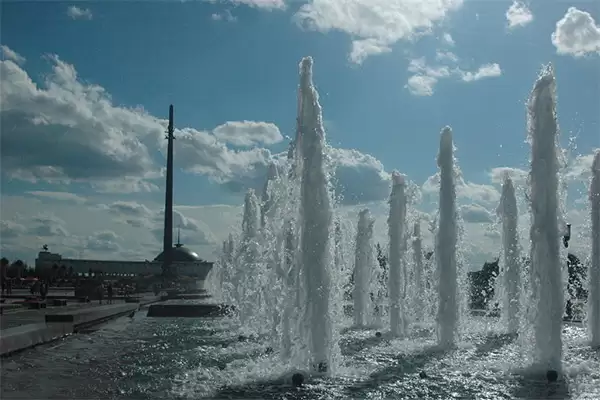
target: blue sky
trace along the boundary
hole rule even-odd
[[[165,120],[169,103],[175,106],[176,127],[208,132],[229,121],[254,121],[274,124],[282,135],[294,136],[298,63],[304,55],[314,57],[315,82],[320,93],[328,139],[334,148],[359,150],[354,154],[345,153],[341,183],[358,201],[384,201],[388,193],[388,173],[396,168],[421,186],[437,171],[435,160],[441,127],[449,124],[454,130],[458,161],[467,182],[490,186],[492,171],[499,167],[527,169],[529,147],[526,141],[526,100],[542,63],[553,62],[557,75],[559,120],[564,145],[569,135],[577,135],[577,153],[586,156],[600,146],[600,27],[600,6],[595,2],[532,1],[525,4],[500,1],[429,0],[407,8],[405,0],[375,1],[383,5],[377,12],[364,5],[359,13],[340,6],[341,0],[240,0],[236,1],[86,2],[6,2],[2,4],[1,44],[24,59],[12,65],[26,73],[41,89],[49,90],[45,82],[58,62],[50,54],[75,70],[78,78],[66,84],[62,74],[54,74],[53,85],[82,85],[87,94],[92,84],[103,88],[102,98],[109,99],[111,110],[143,108],[144,118]],[[143,156],[131,156],[109,177],[97,173],[117,150],[94,159],[82,150],[93,148],[81,143],[87,136],[76,136],[81,122],[72,123],[69,115],[54,119],[52,133],[43,131],[44,161],[35,161],[33,144],[24,145],[7,133],[16,123],[3,108],[3,148],[11,150],[14,160],[3,162],[2,197],[32,197],[27,192],[69,193],[102,205],[117,201],[161,203],[163,179],[159,173],[151,176],[142,173],[145,168],[159,170],[164,161],[158,140],[139,139],[150,161],[142,163]],[[219,162],[210,161],[201,146],[177,158],[180,168],[176,173],[176,203],[192,207],[217,204],[240,205],[244,187],[262,181],[261,161],[250,163],[253,170],[247,174],[243,161],[230,168],[222,156]],[[237,146],[231,141],[219,144],[233,150],[256,152],[232,157],[255,157],[262,147],[272,154],[286,150],[288,140],[261,141],[258,135],[254,146]],[[50,178],[39,169],[52,166],[52,146],[63,147],[63,140],[74,141],[80,151],[55,164],[62,169]],[[153,190],[106,189],[103,179],[114,183],[120,173],[155,186]],[[353,41],[365,40],[373,46],[365,58],[352,51]],[[61,195],[34,195],[46,207],[53,207]],[[27,107],[26,96],[8,99],[9,108]],[[144,136],[138,125],[129,132],[119,132],[119,139]],[[104,123],[94,116],[103,127],[119,130],[132,125]],[[73,163],[98,163],[97,168],[73,168]],[[26,111],[32,115],[48,113],[39,105]],[[25,128],[20,136],[32,142],[38,139]],[[512,28],[506,14],[511,4],[515,13]],[[592,27],[584,38],[568,35]],[[28,154],[26,161],[15,159],[20,148]],[[24,213],[4,208],[3,221],[11,213]],[[85,104],[101,101],[87,95]],[[241,128],[235,134],[254,134]],[[355,0],[354,5],[375,3]],[[4,50],[4,61],[12,58]]]

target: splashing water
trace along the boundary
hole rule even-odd
[[[532,221],[530,233],[531,247],[531,287],[535,312],[534,327],[534,365],[544,370],[562,371],[562,318],[564,310],[563,282],[560,255],[558,217],[559,206],[558,191],[558,169],[557,146],[558,129],[556,116],[555,87],[554,73],[551,65],[545,67],[535,84],[528,105],[529,116],[528,121],[529,135],[531,142],[531,151],[530,194]]]
[[[359,212],[356,240],[354,277],[354,289],[353,294],[354,308],[353,313],[355,326],[360,327],[367,326],[371,321],[370,315],[371,305],[369,294],[372,293],[371,286],[373,271],[373,226],[375,221],[370,215],[368,209],[364,209]]]
[[[439,227],[437,232],[435,253],[439,277],[438,289],[439,297],[438,320],[438,344],[444,348],[449,348],[455,345],[457,337],[459,318],[458,280],[456,255],[457,245],[457,227],[456,190],[454,178],[454,165],[452,131],[448,126],[442,130],[440,141],[440,149],[438,157],[438,164],[440,171]]]
[[[324,168],[324,130],[322,124],[322,113],[317,94],[312,81],[312,57],[306,57],[301,62],[300,71],[302,102],[301,127],[302,131],[302,158],[303,156],[301,191],[301,259],[306,288],[306,323],[310,330],[310,342],[309,346],[313,371],[326,373],[331,362],[333,342],[331,320],[329,307],[331,282],[330,281],[330,230],[332,222],[332,210],[327,175]]]
[[[595,347],[600,347],[600,150],[595,155],[592,167],[592,181],[590,187],[591,219],[591,239],[592,243],[591,248],[591,258],[589,276],[589,297],[588,302],[589,316],[588,320],[591,344]]]
[[[502,193],[498,213],[502,220],[502,230],[503,250],[502,254],[503,276],[503,284],[502,315],[507,327],[507,332],[513,334],[518,332],[519,326],[520,279],[520,253],[518,233],[518,213],[516,197],[512,180],[507,174],[502,187]]]
[[[406,237],[405,233],[407,209],[407,201],[405,191],[405,180],[403,176],[396,171],[392,172],[392,191],[390,197],[390,212],[388,220],[389,236],[389,280],[388,284],[389,300],[390,330],[393,335],[402,336],[405,334],[406,324],[404,305],[404,300],[402,294],[403,278],[405,266]]]
[[[456,195],[460,174],[455,157],[451,128],[442,129],[438,158],[440,189],[438,216],[431,223],[436,247],[424,257],[422,239],[418,207],[412,207],[410,182],[397,172],[393,172],[388,223],[389,244],[388,263],[389,328],[394,339],[374,333],[368,325],[374,312],[384,299],[369,295],[376,292],[373,282],[378,267],[373,256],[373,224],[366,209],[360,213],[359,219],[344,217],[345,211],[336,207],[329,183],[326,145],[318,96],[312,82],[312,58],[301,61],[298,97],[298,130],[286,160],[278,167],[271,165],[260,207],[250,192],[246,198],[242,234],[234,251],[233,238],[224,244],[221,262],[231,273],[223,274],[224,287],[235,282],[240,304],[247,316],[231,323],[247,325],[259,335],[237,347],[236,352],[268,341],[274,355],[258,360],[230,363],[232,371],[253,370],[251,379],[266,378],[293,370],[309,371],[310,375],[332,375],[336,376],[311,378],[311,387],[346,387],[351,380],[371,382],[374,387],[385,387],[380,377],[394,376],[413,381],[410,368],[419,368],[418,360],[436,340],[439,347],[456,349],[446,354],[466,365],[479,362],[487,346],[495,348],[510,361],[498,361],[494,350],[487,356],[491,361],[484,366],[506,376],[528,363],[522,353],[530,347],[520,345],[530,337],[534,347],[535,361],[546,368],[554,368],[562,354],[541,339],[550,332],[553,339],[556,327],[548,323],[555,306],[564,311],[562,298],[551,304],[544,290],[554,293],[563,289],[559,250],[555,286],[549,285],[547,262],[553,255],[546,250],[551,242],[545,234],[552,225],[543,223],[550,215],[556,223],[555,241],[558,246],[560,204],[559,187],[547,179],[554,166],[549,144],[556,137],[546,134],[557,127],[553,118],[553,76],[549,85],[541,76],[530,99],[530,130],[532,141],[531,201],[533,222],[531,251],[533,263],[530,273],[520,275],[521,266],[515,189],[510,179],[505,180],[498,213],[503,222],[502,285],[504,326],[488,316],[484,319],[465,315],[462,311],[464,300],[461,220],[458,213]],[[594,299],[600,296],[592,281],[598,281],[598,245],[598,195],[598,182],[591,187],[593,237],[596,257],[590,272],[590,311],[588,315],[590,334],[594,338]],[[354,267],[354,318],[340,316],[341,299],[337,299],[350,279]],[[506,341],[493,331],[499,329],[520,333],[516,342]],[[448,360],[433,367],[426,363],[433,374],[446,374]],[[572,354],[577,345],[566,332],[566,354]],[[554,216],[549,208],[553,200],[549,192],[556,195]],[[519,327],[519,316],[533,309],[534,313],[523,318]],[[431,323],[436,313],[437,333]],[[407,249],[410,228],[412,250]],[[350,329],[353,323],[367,329]],[[394,370],[399,358],[407,358]],[[398,379],[388,382],[391,388]]]

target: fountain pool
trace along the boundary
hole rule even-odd
[[[291,386],[291,372],[282,366],[278,352],[268,352],[269,342],[263,337],[239,337],[238,322],[228,318],[210,320],[145,318],[144,312],[139,312],[134,319],[122,318],[85,334],[79,334],[55,343],[25,351],[3,361],[0,398],[13,399],[48,398],[117,399],[198,399],[202,398],[323,399],[447,399],[451,398],[474,399],[551,398],[600,399],[600,354],[589,350],[584,328],[576,325],[566,325],[563,333],[564,377],[556,383],[548,383],[544,377],[528,376],[522,372],[525,367],[519,344],[503,333],[499,320],[485,317],[468,318],[469,332],[455,349],[445,352],[436,350],[436,337],[432,325],[414,323],[405,339],[393,339],[384,332],[379,338],[374,330],[351,330],[352,318],[345,319],[340,340],[341,361],[335,376],[309,378],[301,388]]]

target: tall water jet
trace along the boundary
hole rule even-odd
[[[370,323],[370,306],[371,302],[369,296],[371,289],[371,281],[373,269],[373,231],[374,219],[370,217],[368,208],[360,211],[357,229],[355,254],[354,281],[353,300],[354,308],[353,313],[355,326],[365,326]]]
[[[398,336],[404,335],[406,326],[404,300],[401,290],[403,284],[402,280],[404,275],[405,262],[406,240],[405,230],[406,228],[407,200],[405,190],[405,178],[398,172],[393,170],[392,177],[392,189],[389,202],[390,204],[390,212],[388,220],[389,240],[389,269],[388,282],[389,304],[390,328],[392,334]]]
[[[273,196],[272,191],[269,190],[270,186],[278,177],[278,171],[277,164],[273,163],[270,163],[268,168],[267,177],[263,190],[261,200],[261,227],[264,228],[268,217],[270,212],[272,214],[272,209],[274,205],[274,200]]]
[[[290,144],[287,155],[288,171],[287,175],[286,208],[284,219],[284,251],[283,266],[287,291],[281,327],[281,340],[282,344],[281,355],[285,361],[292,356],[292,349],[294,340],[293,323],[293,314],[302,309],[302,283],[300,279],[301,270],[298,261],[299,225],[298,217],[299,211],[299,204],[297,200],[299,196],[299,182],[302,163],[302,150],[301,146],[303,105],[302,88],[299,84],[297,94],[296,136]],[[301,337],[305,336],[304,332],[305,328],[301,324],[295,333]]]
[[[416,319],[422,319],[423,314],[422,312],[424,304],[423,300],[424,298],[423,267],[423,257],[422,240],[420,226],[420,221],[414,222],[413,231],[413,238],[412,242],[413,256],[414,282],[415,296],[413,305],[415,312]]]
[[[528,104],[528,131],[531,147],[530,197],[532,220],[530,232],[531,248],[531,267],[530,276],[534,310],[536,311],[534,319],[534,359],[535,367],[560,372],[562,355],[562,321],[564,310],[563,284],[560,251],[558,215],[559,208],[558,189],[558,127],[556,114],[555,79],[552,65],[547,65],[542,71],[532,90]]]
[[[243,322],[247,321],[252,315],[254,310],[261,307],[261,299],[259,295],[259,281],[258,266],[259,256],[258,239],[260,220],[260,209],[258,200],[253,189],[249,189],[245,197],[242,225],[242,242],[236,265],[236,277],[233,284],[237,287],[236,294],[236,298],[240,311],[240,318]]]
[[[503,260],[503,306],[502,308],[503,318],[507,325],[507,329],[508,333],[517,333],[519,326],[519,315],[520,277],[520,253],[518,235],[518,214],[517,203],[514,186],[511,178],[507,175],[504,180],[498,213],[502,220]]]
[[[588,307],[589,313],[588,320],[591,343],[592,347],[600,347],[600,150],[595,155],[592,167],[592,180],[590,188],[591,216],[591,258],[589,274],[589,290]]]
[[[457,225],[456,190],[454,164],[452,131],[450,127],[446,127],[441,131],[440,146],[438,157],[438,165],[440,172],[439,221],[436,239],[435,255],[439,277],[438,286],[439,301],[437,321],[438,331],[438,343],[443,348],[453,347],[456,343],[459,319],[459,310],[457,264],[457,238],[458,234]]]
[[[332,326],[329,305],[331,287],[329,265],[330,230],[332,221],[332,209],[325,166],[324,147],[324,129],[322,125],[322,110],[318,100],[318,94],[313,85],[312,76],[313,59],[307,56],[300,63],[300,75],[302,103],[301,128],[302,165],[301,204],[302,231],[301,236],[301,257],[307,297],[306,312],[306,322],[310,329],[310,352],[312,371],[323,373],[328,371],[333,353]]]

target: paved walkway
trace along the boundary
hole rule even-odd
[[[66,306],[54,307],[49,304],[46,309],[29,309],[25,307],[18,308],[6,309],[0,317],[0,331],[28,324],[45,323],[45,315],[49,313],[61,313],[76,309],[99,307],[98,301],[92,301],[89,303],[81,303],[71,302]],[[157,297],[150,293],[140,294],[140,306],[157,301],[161,297]],[[114,300],[112,304],[121,304],[125,301],[119,300]],[[102,305],[108,304],[105,300]]]

